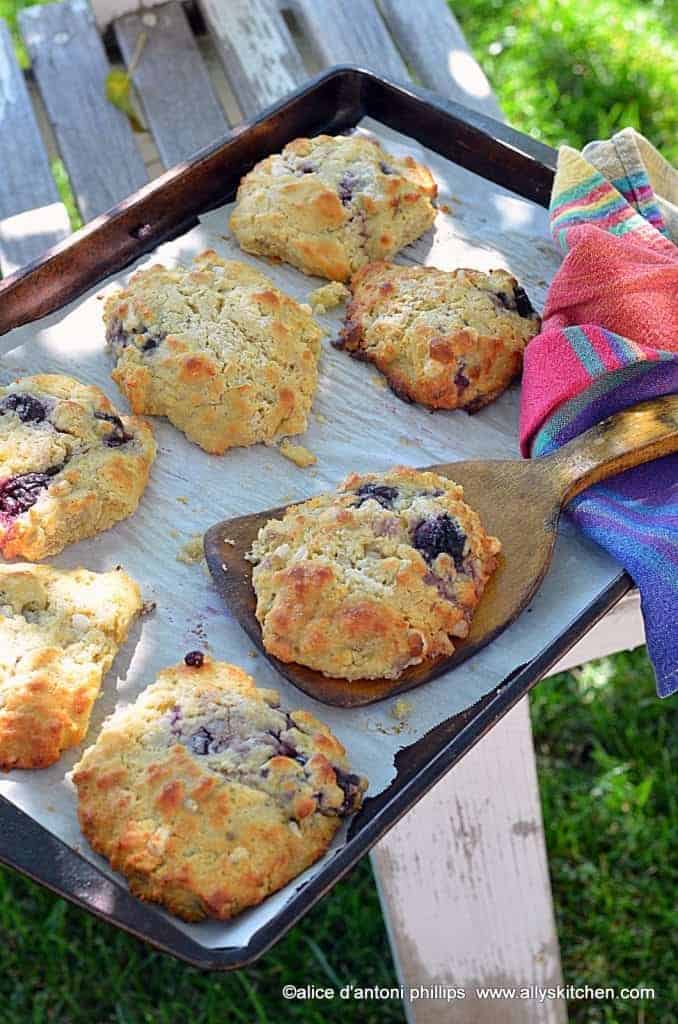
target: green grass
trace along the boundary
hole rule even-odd
[[[678,704],[658,701],[647,656],[641,651],[608,659],[541,683],[531,697],[549,854],[565,979],[568,983],[606,986],[645,985],[657,989],[657,1001],[646,1006],[573,1003],[569,1008],[571,1024],[668,1024],[674,1020],[678,994],[671,939],[678,927],[675,916],[677,807],[671,784],[677,761]],[[153,1024],[302,1021],[306,1024],[388,1024],[405,1020],[399,1004],[283,1002],[279,989],[287,982],[321,985],[343,983],[393,985],[395,978],[369,865],[366,861],[255,967],[232,975],[206,975],[160,955],[6,870],[0,872],[0,1024]],[[528,0],[522,3],[493,0],[454,0],[452,5],[512,124],[554,145],[566,141],[577,146],[630,124],[640,129],[672,159],[678,157],[675,82],[678,72],[678,4],[656,0]],[[73,219],[77,216],[63,166],[52,167]],[[0,0],[0,15],[10,19],[32,0]]]
[[[279,1024],[286,1021],[313,1024],[404,1024],[404,1014],[398,1002],[362,1004],[337,1000],[329,1003],[282,1000],[281,988],[285,983],[338,986],[347,983],[388,986],[396,984],[369,863],[365,861],[317,908],[253,968],[226,975],[207,974],[155,953],[135,940],[80,911],[6,870],[0,873],[0,1024],[185,1024],[193,1020],[200,1024]]]
[[[520,0],[452,0],[451,6],[484,69],[511,124],[554,146],[564,142],[580,147],[592,138],[604,138],[628,124],[643,132],[672,161],[678,159],[678,105],[675,100],[678,77],[678,4],[673,0],[569,0]]]
[[[675,938],[678,928],[677,904],[678,878],[675,844],[678,833],[678,801],[674,787],[678,762],[678,702],[657,699],[652,671],[644,649],[591,663],[579,670],[544,681],[533,692],[531,706],[549,858],[566,982],[597,987],[647,986],[656,988],[657,999],[644,1008],[647,1024],[672,1024],[678,1005],[678,977],[675,970]],[[639,1022],[638,1006],[629,1003],[613,1006],[571,1005],[570,1020],[578,1024]]]

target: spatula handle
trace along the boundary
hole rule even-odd
[[[622,411],[597,424],[565,445],[552,455],[546,457],[549,467],[549,474],[556,482],[563,506],[588,487],[618,473],[649,461],[678,452],[678,395],[670,395],[646,401]]]

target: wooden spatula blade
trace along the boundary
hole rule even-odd
[[[547,571],[555,541],[558,507],[556,492],[544,485],[544,479],[533,463],[505,460],[490,462],[463,462],[425,467],[463,485],[465,499],[478,513],[487,531],[502,540],[502,550],[497,568],[476,611],[468,638],[458,643],[453,656],[428,660],[407,669],[398,680],[345,680],[333,678],[294,663],[283,663],[264,652],[260,627],[255,615],[256,600],[252,586],[252,564],[245,559],[259,531],[270,519],[283,517],[286,506],[224,521],[211,528],[205,536],[205,550],[208,566],[223,600],[255,644],[290,682],[315,699],[337,706],[352,707],[368,704],[409,690],[460,664],[491,641],[517,617],[530,601]]]

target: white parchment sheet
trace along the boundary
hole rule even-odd
[[[319,457],[313,469],[299,469],[274,449],[262,445],[232,451],[221,457],[207,455],[164,420],[153,420],[160,450],[138,513],[97,538],[73,545],[52,561],[56,566],[107,570],[120,563],[140,582],[145,599],[157,601],[157,611],[138,622],[108,675],[84,747],[94,741],[104,718],[120,703],[132,701],[162,667],[178,662],[187,651],[200,648],[251,671],[260,685],[278,687],[287,706],[308,708],[329,724],[347,748],[353,767],[369,776],[372,796],[384,789],[394,774],[394,754],[495,687],[511,670],[537,656],[620,574],[620,567],[601,550],[563,526],[550,573],[530,609],[494,643],[460,668],[405,695],[412,708],[403,727],[393,718],[393,699],[356,711],[329,708],[298,692],[252,649],[252,643],[222,605],[203,564],[186,565],[175,557],[187,540],[219,520],[305,498],[333,486],[351,470],[380,471],[398,463],[416,466],[465,458],[517,456],[518,387],[472,418],[462,411],[434,413],[396,399],[375,369],[331,348],[330,339],[338,334],[342,308],[318,318],[329,333],[323,344],[319,386],[307,433],[299,440]],[[448,269],[505,267],[517,276],[539,310],[559,258],[549,238],[545,211],[454,165],[434,153],[374,122],[364,122],[360,130],[371,130],[392,153],[412,154],[432,168],[439,185],[441,210],[433,230],[398,258]],[[121,410],[127,405],[110,378],[112,359],[104,344],[101,296],[129,278],[130,269],[55,314],[0,338],[0,380],[38,372],[61,372],[100,386]],[[0,793],[112,876],[106,862],[92,853],[78,829],[74,791],[66,775],[80,756],[81,749],[67,753],[56,766],[41,772],[13,772],[0,777]],[[228,228],[228,208],[205,215],[197,228],[158,249],[152,261],[183,263],[208,246],[226,257],[243,259],[260,267],[280,287],[303,302],[320,282],[284,265],[270,265],[241,253]],[[175,924],[206,947],[243,946],[325,862],[321,861],[294,883],[231,923]],[[342,831],[333,850],[344,841]]]

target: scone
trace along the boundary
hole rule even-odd
[[[283,662],[295,662],[342,679],[373,678],[397,679],[406,668],[427,658],[452,654],[456,640],[467,636],[472,616],[495,565],[500,542],[486,533],[477,515],[463,500],[463,489],[440,475],[399,466],[387,473],[349,476],[336,492],[322,494],[288,510],[282,520],[271,520],[261,529],[248,558],[254,563],[253,584],[257,599],[256,610],[266,650]]]
[[[312,139],[300,138],[287,145],[282,152],[262,160],[241,181],[230,226],[242,248],[249,252],[286,261],[306,273],[343,282],[370,260],[387,259],[423,234],[434,222],[436,212],[433,202],[438,190],[430,171],[409,156],[403,159],[389,156],[375,141],[358,134],[346,137],[322,135]]]
[[[351,281],[352,296],[338,347],[377,366],[398,396],[437,409],[463,408],[472,413],[498,397],[521,371],[523,350],[540,329],[540,321],[527,296],[513,276],[503,270],[484,272],[462,269],[449,272],[430,267],[406,267],[376,261],[358,272]]]
[[[327,727],[306,712],[282,710],[276,691],[256,688],[254,680],[241,669],[191,651],[182,664],[164,670],[134,704],[113,714],[73,772],[73,779],[78,792],[80,825],[92,847],[128,878],[132,892],[143,899],[164,904],[172,913],[192,922],[208,917],[227,919],[256,904],[300,874],[326,851],[343,818],[359,808],[367,781],[349,771],[344,749]]]
[[[133,275],[127,287],[107,299],[104,312],[108,340],[118,361],[112,375],[136,413],[163,415],[208,453],[222,454],[231,447],[249,445],[305,431],[316,387],[321,331],[308,310],[277,289],[270,280],[254,268],[237,261],[223,261],[211,250],[196,257],[191,267],[167,268],[158,264]]]
[[[22,378],[7,387],[0,387],[0,553],[7,559],[18,557],[36,561],[59,552],[68,544],[96,535],[134,512],[145,488],[157,448],[149,425],[136,417],[121,416],[101,390],[66,376],[46,374]]]
[[[79,569],[68,571],[22,563],[0,567],[0,770],[45,768],[57,761],[63,751],[80,743],[87,732],[91,711],[104,677],[142,604],[137,584],[121,570],[100,573]]]

